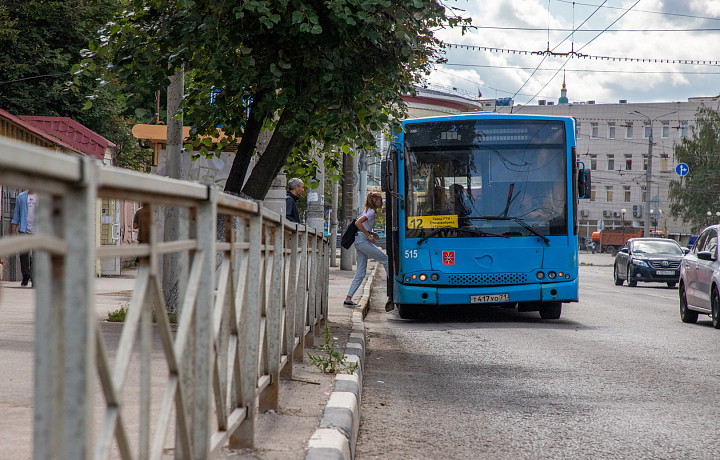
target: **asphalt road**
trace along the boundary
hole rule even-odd
[[[494,308],[482,310],[455,310],[417,321],[400,320],[396,312],[384,313],[384,282],[377,283],[371,312],[366,319],[368,339],[360,431],[355,459],[450,459],[467,458],[512,459],[567,458],[632,459],[720,458],[720,440],[713,435],[720,431],[720,406],[715,399],[720,380],[720,360],[717,353],[720,331],[714,330],[708,317],[702,315],[696,325],[680,322],[676,290],[661,284],[641,284],[636,288],[613,286],[611,266],[581,266],[580,303],[564,304],[561,320],[541,320],[536,312],[524,313]]]

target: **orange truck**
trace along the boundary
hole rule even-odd
[[[599,232],[593,232],[591,236],[592,240],[600,251],[613,255],[631,238],[643,237],[644,233],[643,229],[629,228],[623,229],[605,229]]]

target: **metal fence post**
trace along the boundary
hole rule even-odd
[[[36,460],[53,458],[61,451],[62,445],[61,435],[62,423],[62,344],[63,336],[61,329],[64,307],[63,291],[65,267],[65,255],[52,255],[44,251],[39,251],[34,254],[33,282],[36,292],[36,314],[34,354],[35,358],[34,381],[34,410],[33,455]],[[66,230],[63,226],[64,212],[64,197],[43,195],[36,212],[39,233],[61,238]]]
[[[280,218],[280,224],[272,224],[272,239],[273,249],[272,266],[269,293],[270,297],[266,302],[266,337],[268,354],[267,359],[267,366],[271,381],[267,388],[263,392],[260,399],[260,411],[271,410],[277,410],[279,405],[279,396],[281,356],[283,337],[282,319],[284,282],[284,251],[283,247],[284,237],[284,217]],[[266,246],[270,244],[270,241],[266,241]]]
[[[213,187],[208,187],[208,199],[198,204],[194,228],[198,246],[198,250],[194,257],[202,257],[202,274],[198,285],[198,289],[195,312],[195,390],[193,426],[193,447],[196,460],[209,458],[211,448],[210,429],[213,359],[213,335],[212,331],[215,275],[215,257],[217,214],[217,190]]]
[[[247,417],[230,436],[230,448],[249,448],[254,446],[254,437],[258,408],[256,403],[258,376],[259,347],[261,315],[261,276],[264,271],[264,262],[261,255],[263,218],[262,213],[262,205],[257,203],[258,213],[250,218],[249,233],[248,268],[246,276],[245,297],[239,331],[241,342],[238,349],[243,352],[239,359],[241,366],[241,373],[240,382],[242,402],[247,411]]]
[[[60,322],[43,326],[56,327],[59,331],[59,363],[38,363],[37,374],[47,374],[47,370],[38,368],[45,366],[59,366],[49,372],[57,372],[59,380],[49,383],[52,396],[61,400],[51,405],[60,411],[50,423],[60,423],[49,430],[58,430],[59,438],[52,434],[50,440],[58,443],[50,446],[50,458],[69,459],[83,459],[91,457],[92,406],[95,342],[94,337],[95,319],[94,315],[95,247],[95,232],[88,229],[95,229],[95,207],[97,195],[96,182],[98,163],[88,158],[82,158],[80,162],[82,177],[81,181],[68,187],[62,207],[62,218],[63,234],[68,246],[63,266],[47,266],[54,274],[49,277],[47,272],[40,272],[41,277],[34,282],[48,283],[48,287],[40,286],[48,296],[37,305],[38,311],[46,311],[38,321],[56,320]],[[36,336],[36,341],[44,343],[36,347],[36,357],[41,360],[45,357],[51,359],[56,353],[46,348],[55,345],[51,340]],[[47,408],[36,405],[35,410],[36,418],[44,416],[38,413]],[[54,296],[49,291],[51,283],[54,289],[62,286]],[[49,309],[59,309],[59,317],[47,311]],[[39,450],[34,453],[36,459],[43,458]],[[36,334],[44,332],[40,327]],[[45,440],[35,440],[41,444]]]

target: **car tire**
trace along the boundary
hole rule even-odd
[[[674,288],[675,287],[677,283],[675,282],[667,282],[667,286],[670,288]]]
[[[628,264],[626,278],[627,278],[627,282],[629,287],[636,287],[637,285],[637,281],[633,280],[632,277],[631,266],[632,265]]]
[[[620,286],[623,285],[624,280],[620,278],[619,279],[618,267],[616,263],[614,266],[613,279],[614,277],[614,283],[616,286]]]
[[[696,323],[698,318],[698,312],[688,309],[687,304],[687,300],[684,286],[685,285],[681,284],[679,290],[680,315],[682,322],[687,323]]]
[[[539,309],[539,314],[542,319],[559,319],[561,315],[562,309],[562,302],[548,302],[542,304]]]
[[[397,304],[398,311],[400,318],[405,319],[416,319],[419,315],[419,306],[417,305],[401,304]]]
[[[717,289],[713,286],[711,296],[711,310],[712,324],[715,329],[720,329],[720,297]]]

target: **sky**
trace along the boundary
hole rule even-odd
[[[438,30],[436,36],[451,46],[444,53],[447,63],[437,65],[427,79],[431,88],[442,89],[455,88],[469,97],[497,98],[512,97],[515,104],[536,105],[539,100],[558,101],[564,77],[570,102],[593,101],[597,103],[638,102],[665,102],[686,101],[692,97],[720,95],[720,0],[520,0],[445,0],[446,6],[455,6],[464,10],[461,15],[472,19],[472,25],[479,27],[461,36],[460,30]],[[695,62],[678,64],[678,60]],[[554,53],[532,54],[547,51]]]

